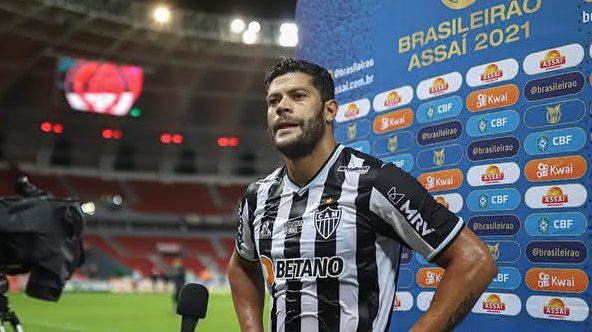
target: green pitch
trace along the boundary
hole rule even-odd
[[[165,294],[96,294],[64,293],[58,303],[53,303],[34,299],[23,294],[10,294],[9,299],[11,309],[16,311],[23,324],[24,332],[171,332],[180,330],[180,317],[174,313],[171,295]],[[230,293],[210,293],[208,309],[206,319],[199,321],[197,332],[214,332],[239,331],[238,321],[235,314]],[[264,315],[267,319],[267,307]]]

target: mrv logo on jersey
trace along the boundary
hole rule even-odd
[[[414,226],[417,231],[420,232],[421,236],[425,236],[435,231],[433,228],[428,228],[428,225],[426,221],[424,221],[421,215],[417,210],[411,209],[411,199],[404,200],[406,195],[397,193],[396,187],[392,187],[387,194],[390,201],[395,204],[395,205],[409,223]],[[405,202],[402,204],[398,204],[402,201]]]

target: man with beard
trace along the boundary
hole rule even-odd
[[[334,83],[327,70],[317,65],[301,60],[286,59],[275,66],[267,75],[265,80],[269,136],[286,163],[266,177],[251,184],[243,197],[239,211],[236,244],[229,266],[229,277],[235,308],[243,331],[263,331],[262,314],[265,283],[271,296],[271,331],[388,331],[395,292],[401,246],[409,247],[446,270],[436,291],[430,307],[410,331],[449,331],[462,320],[491,281],[497,268],[485,245],[464,225],[463,221],[440,204],[411,176],[394,165],[385,163],[368,155],[336,143],[332,126],[339,108],[334,97]]]

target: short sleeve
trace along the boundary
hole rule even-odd
[[[370,196],[370,210],[387,224],[392,227],[398,236],[406,245],[423,255],[428,261],[432,261],[447,245],[451,243],[464,226],[463,220],[435,200],[414,177],[394,165],[389,163],[382,166],[375,179]]]
[[[239,256],[246,261],[254,262],[259,260],[253,235],[253,214],[250,208],[250,202],[247,193],[241,200],[238,210],[237,221],[238,219],[237,233],[235,241],[235,248]]]

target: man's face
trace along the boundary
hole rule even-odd
[[[268,116],[268,133],[273,143],[280,152],[290,159],[298,159],[308,155],[312,152],[324,134],[327,125],[324,118],[324,108],[319,91],[312,84],[312,79],[310,75],[300,72],[292,72],[276,77],[270,84],[267,96]]]

